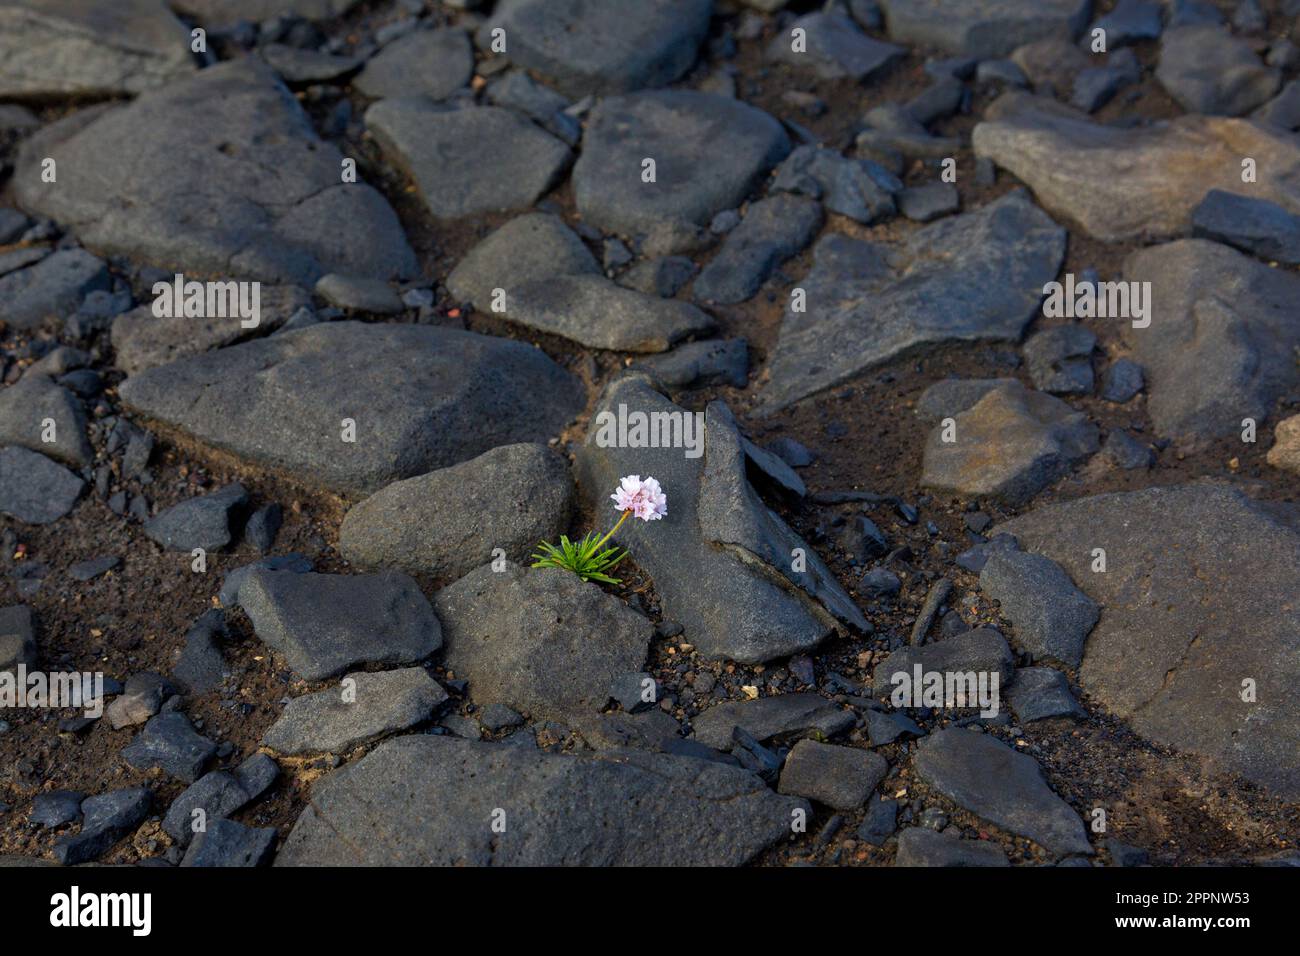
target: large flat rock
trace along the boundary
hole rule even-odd
[[[1240,435],[1245,417],[1260,422],[1271,414],[1277,399],[1292,393],[1300,383],[1300,370],[1293,351],[1300,346],[1300,278],[1288,270],[1271,268],[1226,246],[1200,239],[1188,239],[1139,250],[1125,259],[1123,273],[1125,281],[1150,282],[1151,327],[1135,328],[1125,322],[1121,331],[1136,360],[1144,366],[1148,392],[1147,407],[1156,431],[1191,448],[1216,438]]]
[[[392,482],[460,462],[501,444],[545,439],[562,428],[582,406],[581,386],[536,347],[462,331],[420,326],[332,322],[226,348],[152,369],[129,379],[120,387],[123,400],[132,408],[261,465],[290,473],[297,481],[355,493],[370,493]],[[343,419],[356,422],[356,442],[342,441]]]
[[[511,110],[491,106],[445,109],[420,96],[381,100],[365,112],[365,124],[390,159],[412,177],[427,208],[437,219],[452,220],[487,213],[527,208],[557,184],[573,157],[567,145]]]
[[[1300,142],[1288,133],[1243,119],[1191,115],[1133,130],[1104,126],[1059,108],[1053,110],[1024,95],[1012,95],[997,101],[971,135],[976,156],[987,156],[1029,185],[1038,201],[1051,212],[1074,222],[1093,238],[1113,242],[1138,238],[1155,239],[1190,235],[1192,212],[1211,188],[1267,200],[1300,214]],[[1257,183],[1242,182],[1242,160],[1253,157],[1259,171]]]
[[[1215,769],[1235,772],[1292,800],[1300,798],[1300,704],[1292,691],[1300,677],[1300,524],[1293,507],[1258,504],[1232,488],[1207,483],[1101,495],[1039,509],[996,528],[1014,534],[1024,547],[1060,563],[1080,588],[1103,608],[1089,638],[1079,678],[1085,690],[1139,733],[1157,743],[1202,756]],[[1094,548],[1105,549],[1106,571],[1098,574],[1091,569]],[[1255,682],[1255,701],[1243,701],[1244,680]]]
[[[494,29],[504,29],[510,61],[538,74],[567,96],[578,98],[589,94],[604,95],[666,85],[684,74],[693,65],[700,44],[708,30],[714,0],[578,0],[502,0],[477,34],[480,46],[490,48]]]
[[[741,865],[790,832],[795,809],[809,810],[805,801],[773,794],[759,778],[745,770],[708,761],[627,750],[580,756],[545,753],[523,747],[410,735],[387,742],[366,757],[320,781],[276,860],[276,865],[500,866]]]
[[[1006,55],[1019,46],[1045,38],[1073,39],[1087,23],[1091,12],[1091,0],[882,0],[888,34],[896,42],[937,48],[953,54],[988,59]]]
[[[600,422],[616,423],[620,415],[670,416],[647,421],[679,422],[678,437],[684,437],[687,412],[656,391],[643,376],[633,373],[609,385],[599,402],[576,465],[580,491],[588,507],[612,521],[618,516],[608,499],[623,475],[636,474],[657,477],[668,497],[667,517],[648,523],[628,521],[613,540],[630,551],[636,564],[650,575],[661,598],[665,617],[683,624],[687,638],[706,656],[757,662],[812,648],[835,629],[837,619],[863,631],[870,625],[809,545],[801,539],[761,500],[746,477],[746,453],[732,415],[723,402],[712,402],[705,413],[703,454],[691,458],[681,441],[674,447],[671,433],[654,447],[635,445],[631,429],[620,446],[616,427],[601,431]],[[794,549],[800,549],[807,565],[795,571]]]
[[[67,96],[114,96],[138,93],[185,77],[196,68],[191,54],[189,32],[160,0],[115,0],[109,4],[98,0],[8,0],[0,5],[0,98],[43,98]]]
[[[318,138],[306,113],[267,65],[251,57],[205,69],[186,79],[145,94],[129,105],[81,111],[27,139],[16,163],[14,186],[20,205],[71,227],[88,247],[98,252],[122,255],[191,274],[235,275],[248,279],[309,285],[328,272],[386,278],[414,274],[416,261],[394,212],[378,191],[363,183],[342,183],[342,153]],[[42,160],[55,159],[59,178],[53,183],[41,182]]]
[[[583,583],[574,573],[554,568],[524,569],[508,563],[501,572],[486,564],[436,594],[434,607],[443,628],[445,665],[468,683],[477,704],[501,703],[536,716],[559,718],[597,714],[608,702],[616,679],[642,670],[654,629],[651,621],[593,583]]]
[[[790,152],[790,142],[781,124],[770,115],[735,99],[688,90],[672,90],[612,97],[601,102],[588,118],[580,157],[573,170],[574,197],[584,220],[607,231],[636,235],[664,222],[706,225],[717,212],[737,207],[760,182],[766,173]],[[654,182],[643,182],[643,160],[655,160]]]
[[[901,246],[886,246],[835,234],[826,236],[815,246],[815,265],[801,285],[806,290],[806,311],[794,312],[789,303],[777,345],[770,361],[770,379],[760,398],[762,411],[771,412],[839,383],[861,372],[925,346],[954,342],[1017,340],[1040,305],[1043,285],[1055,278],[1064,256],[1066,233],[1021,193],[1012,193],[975,211],[936,222],[913,233]]]

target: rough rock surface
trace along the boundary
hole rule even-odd
[[[251,619],[257,637],[282,656],[297,674],[309,681],[322,680],[355,665],[370,663],[404,664],[419,661],[442,646],[442,631],[431,607],[413,580],[397,571],[367,575],[332,575],[283,571],[254,570],[239,589],[239,604]]]
[[[1300,678],[1297,648],[1300,620],[1293,598],[1300,587],[1300,520],[1285,507],[1256,503],[1238,491],[1211,483],[1099,495],[1039,509],[998,527],[1015,535],[1024,547],[1058,562],[1104,611],[1091,634],[1079,676],[1083,688],[1141,734],[1158,743],[1203,756],[1216,768],[1236,772],[1293,800],[1300,794],[1300,769],[1290,757],[1300,740],[1300,708],[1289,690]],[[1244,703],[1240,697],[1246,677],[1256,682],[1257,703]],[[1091,572],[1093,548],[1105,549],[1107,572]]]
[[[641,670],[653,635],[652,623],[594,584],[582,582],[575,574],[559,569],[524,569],[510,563],[499,573],[486,564],[435,595],[435,610],[442,625],[445,645],[444,662],[460,678],[468,680],[476,701],[501,703],[536,715],[560,719],[569,715],[596,714],[609,702],[611,686],[620,675]]]
[[[1023,180],[1049,212],[1078,223],[1089,236],[1112,243],[1137,238],[1166,238],[1190,234],[1192,213],[1210,188],[1269,200],[1294,213],[1300,213],[1300,147],[1290,135],[1246,120],[1190,115],[1136,129],[1110,127],[1041,106],[1036,100],[1022,96],[1000,99],[971,134],[976,156],[988,157]],[[1250,157],[1270,173],[1251,185],[1242,182],[1242,157]]]
[[[1092,6],[1090,0],[881,0],[889,37],[896,42],[937,47],[952,54],[987,59],[1003,56],[1022,45],[1048,36],[1073,39],[1087,23]]]
[[[959,341],[1016,340],[1038,309],[1043,284],[1055,278],[1064,255],[1066,233],[1021,194],[1010,194],[973,212],[944,219],[912,233],[904,245],[894,248],[831,234],[817,242],[814,268],[802,284],[807,294],[806,313],[787,310],[770,367],[770,380],[761,397],[763,410],[779,409],[924,345]]]
[[[145,94],[129,105],[81,111],[27,139],[18,157],[15,187],[20,205],[69,225],[89,248],[103,253],[131,255],[160,267],[194,273],[236,274],[243,278],[310,285],[324,273],[336,271],[379,278],[404,277],[415,271],[415,259],[393,210],[376,190],[364,184],[340,182],[341,152],[318,138],[306,113],[269,67],[252,57],[204,69],[191,78]],[[57,161],[58,182],[43,184],[39,169],[45,156]]]
[[[1037,660],[1055,661],[1073,669],[1081,661],[1087,636],[1098,619],[1099,610],[1095,602],[1078,589],[1059,565],[1043,556],[1009,549],[1000,549],[992,553],[980,574],[980,588],[1000,604],[1002,616],[1013,624],[1018,642]]]
[[[61,518],[72,510],[85,487],[85,482],[78,476],[40,454],[16,447],[0,448],[0,511],[28,524],[48,524]]]
[[[562,428],[581,406],[578,383],[536,348],[520,343],[455,330],[414,326],[330,322],[188,358],[132,377],[120,387],[123,400],[139,412],[184,430],[204,442],[329,488],[353,492],[374,491],[393,481],[463,461],[501,444],[545,438]],[[344,418],[356,422],[357,441],[341,441]]]
[[[363,568],[389,567],[451,581],[490,561],[499,547],[511,561],[523,562],[542,540],[552,540],[567,529],[576,493],[566,462],[557,454],[541,444],[514,444],[499,447],[466,462],[394,483],[354,506],[346,515],[339,532],[340,552],[348,561]]]
[[[361,760],[321,780],[276,860],[276,865],[595,865],[740,865],[789,833],[794,809],[809,809],[803,801],[776,795],[753,773],[712,762],[629,750],[591,756],[548,754],[531,749],[412,735],[387,742]],[[490,823],[497,807],[506,812],[506,832],[494,833]]]
[[[33,328],[49,317],[61,318],[77,310],[87,293],[106,288],[109,280],[108,272],[101,260],[81,249],[65,249],[40,258],[33,265],[0,276],[0,319],[18,328]]]
[[[805,797],[839,810],[854,811],[859,810],[888,771],[888,762],[878,754],[864,749],[824,744],[808,739],[797,741],[787,758],[780,776],[778,792]]]

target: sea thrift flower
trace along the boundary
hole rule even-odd
[[[667,498],[658,481],[651,476],[642,480],[639,475],[630,475],[622,478],[616,492],[610,496],[622,514],[615,527],[598,540],[595,532],[588,533],[579,543],[571,542],[562,534],[559,548],[543,541],[539,545],[540,553],[535,553],[533,567],[554,567],[573,571],[585,581],[595,580],[615,584],[621,583],[607,573],[627,556],[627,552],[614,547],[601,551],[602,547],[618,530],[630,515],[647,522],[663,518],[667,512]]]

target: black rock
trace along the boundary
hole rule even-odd
[[[1085,713],[1071,694],[1068,681],[1063,673],[1054,669],[1041,667],[1018,669],[1007,695],[1012,709],[1021,723],[1055,717],[1082,717]]]
[[[225,611],[213,608],[203,613],[186,634],[179,660],[173,670],[173,675],[193,694],[203,694],[216,688],[226,676],[226,662],[221,648],[227,637]]]
[[[896,832],[899,804],[897,800],[888,798],[880,800],[869,800],[866,814],[857,831],[858,838],[875,846],[882,846],[888,838]]]
[[[272,858],[277,837],[276,828],[251,828],[236,822],[222,819],[214,821],[205,832],[197,835],[182,861],[181,867],[254,867],[267,865]]]
[[[80,806],[85,819],[79,833],[62,837],[54,844],[54,854],[62,865],[71,866],[97,859],[121,838],[135,829],[148,814],[152,801],[152,793],[147,787],[112,791],[102,795],[87,798]]]
[[[244,538],[264,555],[273,548],[276,536],[283,522],[283,511],[279,503],[271,503],[255,511],[250,517],[245,527]]]
[[[45,791],[34,798],[29,816],[29,822],[51,829],[76,821],[82,817],[81,805],[86,795],[80,791],[61,790]]]
[[[196,732],[186,715],[177,712],[169,712],[150,718],[143,731],[121,752],[131,766],[143,770],[158,767],[168,774],[187,783],[194,783],[216,751],[216,744]]]
[[[241,484],[235,483],[209,494],[185,500],[161,513],[147,522],[144,529],[148,536],[169,551],[190,551],[199,547],[208,552],[218,550],[229,544],[233,538],[232,522],[237,512],[247,504],[248,494]]]

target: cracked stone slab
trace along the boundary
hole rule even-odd
[[[1240,436],[1244,417],[1261,421],[1272,414],[1276,400],[1300,387],[1300,369],[1294,353],[1300,346],[1300,278],[1287,270],[1271,268],[1226,246],[1197,238],[1138,250],[1125,259],[1123,273],[1125,281],[1150,282],[1150,328],[1140,329],[1125,321],[1121,335],[1145,370],[1148,410],[1157,433],[1194,448],[1216,438]]]
[[[0,98],[105,97],[134,94],[184,78],[195,70],[188,29],[158,0],[114,0],[110,4],[96,0],[8,0],[0,6]]]
[[[1014,750],[987,734],[952,726],[920,740],[913,768],[927,783],[965,809],[1003,829],[1028,838],[1056,856],[1093,853],[1080,815],[1050,789],[1035,759]]]
[[[263,736],[262,745],[278,753],[292,755],[311,753],[345,753],[369,741],[409,728],[430,718],[438,707],[448,700],[447,692],[420,666],[389,671],[351,674],[336,686],[294,698]]]
[[[889,38],[898,43],[936,47],[951,54],[986,59],[1004,56],[1024,44],[1050,37],[1073,40],[1087,24],[1091,13],[1091,0],[881,0]]]
[[[273,650],[281,654],[296,674],[309,681],[323,680],[358,664],[408,664],[421,660],[442,646],[442,628],[416,582],[403,573],[389,571],[366,575],[340,575],[254,569],[239,587],[238,602],[250,619],[257,637]]]
[[[365,123],[388,158],[411,176],[428,211],[439,220],[454,220],[485,213],[523,209],[532,205],[559,182],[573,158],[569,146],[511,110],[490,106],[446,109],[422,97],[405,97],[378,101],[365,112]]]
[[[133,410],[182,430],[211,445],[326,488],[353,493],[372,493],[392,482],[464,461],[501,444],[546,439],[563,428],[582,406],[582,386],[535,346],[458,330],[412,325],[379,325],[348,321],[324,323],[184,359],[131,377],[119,389],[123,400]],[[343,419],[356,422],[356,442],[341,441]]]
[[[615,421],[622,405],[628,413],[668,414],[684,424],[685,411],[657,392],[645,376],[633,372],[606,387],[576,464],[579,489],[595,515],[614,515],[608,497],[624,474],[652,475],[659,480],[670,500],[666,518],[650,523],[628,522],[614,540],[633,554],[635,562],[653,578],[667,616],[683,624],[689,640],[707,657],[758,662],[812,648],[837,628],[836,620],[863,631],[871,626],[810,546],[805,543],[763,502],[747,479],[743,440],[725,403],[712,402],[704,414],[704,455],[688,459],[685,447],[605,447],[598,421],[605,412]],[[807,567],[796,572],[792,558],[795,549],[801,549]]]
[[[1300,679],[1300,613],[1294,596],[1300,592],[1300,519],[1292,506],[1258,503],[1231,487],[1202,483],[1094,496],[1035,510],[996,528],[1014,534],[1024,548],[1056,561],[1103,610],[1091,634],[1079,675],[1081,687],[1140,734],[1156,743],[1204,757],[1214,770],[1235,772],[1292,800],[1300,798],[1300,769],[1293,757],[1300,746],[1300,706],[1292,690]],[[1106,573],[1091,571],[1094,548],[1106,551]],[[1256,681],[1256,702],[1246,703],[1240,697],[1245,679]]]
[[[504,29],[510,61],[547,79],[560,93],[575,99],[591,94],[606,95],[667,85],[687,72],[695,61],[699,46],[708,31],[714,0],[584,0],[503,0],[478,32],[477,41],[485,50],[491,47],[493,30]]]
[[[688,90],[670,90],[606,98],[589,115],[580,156],[573,170],[573,192],[583,220],[608,232],[637,235],[665,222],[706,226],[717,212],[736,208],[790,150],[790,142],[781,124],[768,114],[735,99]],[[655,159],[655,182],[642,182],[643,159]]]
[[[525,569],[508,563],[502,572],[486,564],[436,594],[433,602],[444,632],[444,663],[460,678],[468,680],[476,703],[501,703],[530,714],[559,719],[597,713],[607,704],[616,678],[642,669],[654,630],[651,621],[593,583],[585,583],[572,573],[558,569]]]
[[[755,774],[714,762],[625,749],[590,755],[549,754],[528,748],[429,736],[409,736],[387,741],[370,754],[321,780],[276,859],[276,865],[503,865],[507,866],[742,865],[789,833],[794,810],[810,810],[806,801],[773,794]],[[504,810],[507,825],[504,833],[492,832],[493,811]]]
[[[308,116],[270,67],[254,56],[204,69],[189,78],[143,94],[130,104],[82,110],[28,138],[17,157],[14,185],[20,206],[68,225],[88,248],[103,254],[122,255],[163,268],[198,274],[237,275],[247,279],[311,285],[325,273],[338,272],[383,279],[408,277],[416,271],[416,260],[392,208],[378,191],[363,183],[341,182],[342,153],[318,137]],[[41,163],[47,157],[57,161],[58,182],[41,182]]]
[[[1064,257],[1066,233],[1020,192],[1011,193],[975,211],[943,219],[915,231],[901,246],[887,246],[832,233],[815,245],[815,265],[802,284],[806,291],[806,312],[796,312],[788,304],[778,342],[770,361],[770,378],[760,397],[760,414],[778,410],[872,368],[925,346],[951,342],[1016,341],[1039,308],[1043,285],[1055,278]]]
[[[1008,94],[993,104],[971,135],[976,156],[986,157],[1024,181],[1047,211],[1076,223],[1091,237],[1108,242],[1178,237],[1191,234],[1193,211],[1211,188],[1267,200],[1300,215],[1300,143],[1288,133],[1243,119],[1190,115],[1136,129],[1122,129],[1098,124],[1061,106],[1051,107],[1023,94]],[[1241,182],[1243,156],[1254,158],[1263,174],[1255,184]]]

